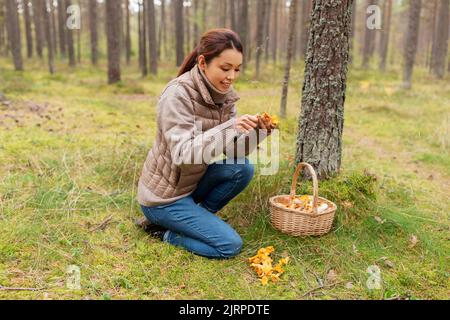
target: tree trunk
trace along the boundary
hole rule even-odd
[[[66,39],[68,51],[69,61],[69,65],[71,66],[75,66],[76,64],[75,58],[75,54],[73,38],[73,30],[69,28],[66,28],[66,34],[67,38]],[[69,17],[67,13],[67,8],[72,5],[72,4],[71,0],[65,0],[65,11],[66,15],[65,24],[66,25],[67,18]]]
[[[301,24],[301,33],[300,31],[301,36],[299,46],[300,59],[305,59],[306,51],[308,42],[309,32],[311,8],[312,6],[311,0],[302,0]]]
[[[91,54],[91,62],[93,65],[97,65],[98,61],[98,40],[97,9],[97,0],[89,0],[89,24],[90,32]]]
[[[440,0],[437,20],[436,39],[436,45],[435,54],[432,60],[433,61],[432,68],[432,72],[437,78],[442,79],[445,73],[445,67],[447,55],[448,47],[449,25],[449,0]]]
[[[339,171],[341,165],[342,151],[342,140],[344,113],[344,104],[346,91],[347,69],[349,54],[349,44],[352,14],[352,0],[314,0],[310,28],[305,70],[305,78],[302,93],[302,103],[297,142],[296,162],[307,162],[314,166],[319,178],[323,179]]]
[[[383,9],[383,15],[384,19],[381,33],[380,42],[380,64],[379,66],[380,70],[384,72],[386,68],[386,64],[387,58],[388,48],[390,32],[391,20],[392,4],[392,0],[384,0]]]
[[[147,1],[149,0],[143,0],[142,3],[142,73],[143,77],[147,76],[148,72],[147,53]]]
[[[129,0],[126,0],[125,2],[126,22],[126,28],[125,32],[126,32],[125,38],[126,56],[126,63],[128,64],[130,63],[131,55],[131,44],[130,25],[130,11],[129,7],[130,5]]]
[[[52,39],[54,56],[56,56],[58,52],[57,51],[58,46],[57,39],[57,32],[56,19],[55,15],[57,14],[57,10],[53,3],[53,1],[51,1],[49,5],[50,5],[51,11],[51,21]]]
[[[354,56],[354,52],[355,32],[355,24],[357,12],[356,4],[356,0],[353,0],[352,11],[351,31],[350,38],[350,47],[349,60],[349,64],[352,64],[353,62]]]
[[[282,93],[280,111],[280,117],[285,119],[286,115],[286,110],[288,90],[291,62],[293,54],[293,46],[297,20],[297,14],[298,0],[293,0],[291,3],[289,15],[289,26],[288,37],[287,56],[285,68],[285,71],[282,88]]]
[[[404,51],[403,84],[404,89],[410,89],[411,87],[413,69],[417,48],[419,32],[420,18],[421,4],[421,0],[410,0],[409,9],[409,16],[408,27],[407,31]]]
[[[184,23],[183,4],[183,0],[173,0],[174,2],[175,24],[176,49],[176,64],[178,68],[183,63],[184,59]]]
[[[107,33],[108,69],[108,83],[110,84],[115,83],[121,80],[120,65],[120,46],[118,34],[120,33],[119,16],[121,8],[119,1],[109,1],[111,0],[105,2],[106,24]]]
[[[54,73],[54,61],[53,40],[51,30],[50,14],[52,14],[51,11],[49,13],[47,5],[47,0],[42,0],[44,1],[40,1],[40,3],[41,7],[39,9],[41,10],[44,24],[44,30],[46,41],[47,52],[48,64],[49,73],[52,74]]]
[[[149,52],[150,73],[156,75],[157,73],[158,58],[157,53],[156,30],[156,17],[154,4],[155,3],[151,0],[148,3],[147,13],[148,13],[148,30]]]
[[[259,0],[257,3],[257,19],[256,42],[256,47],[257,45],[256,51],[255,74],[255,78],[258,79],[260,74],[260,68],[261,56],[263,52],[264,46],[264,34],[265,22],[264,18],[266,17],[267,0]]]
[[[265,62],[267,63],[269,59],[269,49],[270,33],[271,21],[270,16],[271,10],[272,0],[267,0],[266,5],[265,15],[264,19],[265,23],[264,28],[264,47],[265,51],[264,56]]]
[[[198,11],[199,4],[199,0],[193,0],[194,19],[193,32],[193,48],[195,48],[198,44],[200,39],[199,38],[199,22],[198,24],[199,18],[199,9]]]
[[[65,12],[65,8],[64,3],[63,5],[64,0],[58,0],[58,27],[59,43],[60,53],[63,58],[65,58],[66,54],[66,36],[65,29],[66,31],[65,19],[66,15]]]
[[[5,55],[6,55],[6,51],[5,53],[7,47],[6,40],[6,19],[4,3],[3,1],[1,4],[0,2],[0,54]]]
[[[143,39],[142,32],[142,6],[140,2],[138,2],[138,53],[139,67],[142,73],[143,69],[143,53],[144,55],[142,47],[143,49],[142,37]]]
[[[278,31],[279,17],[279,13],[280,1],[278,0],[274,0],[273,25],[273,29],[271,45],[271,54],[273,63],[276,64],[277,60],[278,40]]]
[[[17,4],[15,0],[6,0],[6,8],[7,28],[9,43],[12,52],[14,65],[16,71],[23,71],[23,65],[21,51],[21,40],[18,10]]]
[[[164,49],[164,56],[167,56],[168,52],[167,44],[166,19],[165,4],[165,0],[161,0],[161,13],[159,30],[158,51],[158,59],[160,59],[161,55],[161,50]]]
[[[42,12],[38,9],[39,7],[39,0],[33,0],[32,2],[33,14],[33,19],[35,27],[35,34],[36,52],[40,59],[41,58],[43,57],[43,45],[44,39],[42,21]]]
[[[191,47],[190,49],[191,43],[191,39],[190,20],[190,11],[188,6],[187,5],[184,9],[185,19],[185,26],[186,34],[185,49],[187,53],[191,52]]]
[[[364,28],[365,32],[364,36],[363,53],[363,59],[362,66],[365,70],[369,67],[370,61],[373,55],[375,46],[376,34],[376,29],[369,29],[366,25],[366,23],[364,23]],[[366,7],[366,8],[372,5],[377,5],[377,0],[367,0]],[[366,21],[368,17],[366,12],[366,17],[365,15]]]
[[[237,30],[237,23],[236,14],[237,0],[229,0],[229,13],[231,24],[231,29],[236,32]]]
[[[23,5],[24,14],[25,30],[26,35],[27,51],[27,58],[31,58],[33,54],[33,44],[32,31],[31,24],[29,0],[24,0]]]
[[[243,44],[244,50],[242,70],[244,74],[246,67],[246,62],[247,62],[250,49],[249,36],[249,22],[248,17],[249,11],[248,0],[240,0],[239,15],[238,33]]]

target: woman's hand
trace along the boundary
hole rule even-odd
[[[258,116],[245,114],[237,118],[235,124],[235,128],[241,133],[243,133],[248,134],[250,130],[257,128],[259,123],[259,118]]]
[[[276,126],[269,120],[263,117],[259,116],[258,117],[258,128],[260,129],[264,129],[268,131],[266,132],[270,135],[272,130],[275,129]]]

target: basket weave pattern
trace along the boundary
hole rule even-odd
[[[307,163],[303,162],[298,164],[294,174],[290,192],[290,195],[282,195],[274,196],[269,199],[269,205],[271,217],[271,222],[275,228],[285,233],[296,236],[322,235],[329,232],[333,223],[334,218],[337,207],[334,203],[324,198],[318,196],[318,185],[317,176],[312,166]],[[313,182],[313,197],[312,212],[307,212],[296,209],[287,208],[284,206],[290,203],[295,196],[295,192],[297,183],[298,176],[301,170],[306,167],[311,175]],[[318,213],[318,200],[327,203],[328,207],[324,212]]]

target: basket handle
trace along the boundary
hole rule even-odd
[[[290,195],[291,199],[295,196],[297,181],[298,176],[302,169],[305,167],[307,168],[312,177],[313,185],[313,213],[317,214],[318,212],[318,207],[317,209],[318,201],[318,182],[316,173],[313,167],[309,164],[305,162],[300,162],[297,166],[294,174],[290,192]]]

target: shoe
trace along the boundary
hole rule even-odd
[[[135,225],[141,228],[147,233],[151,235],[153,237],[163,240],[163,238],[167,230],[167,229],[159,225],[158,225],[151,223],[145,216],[135,220]]]

